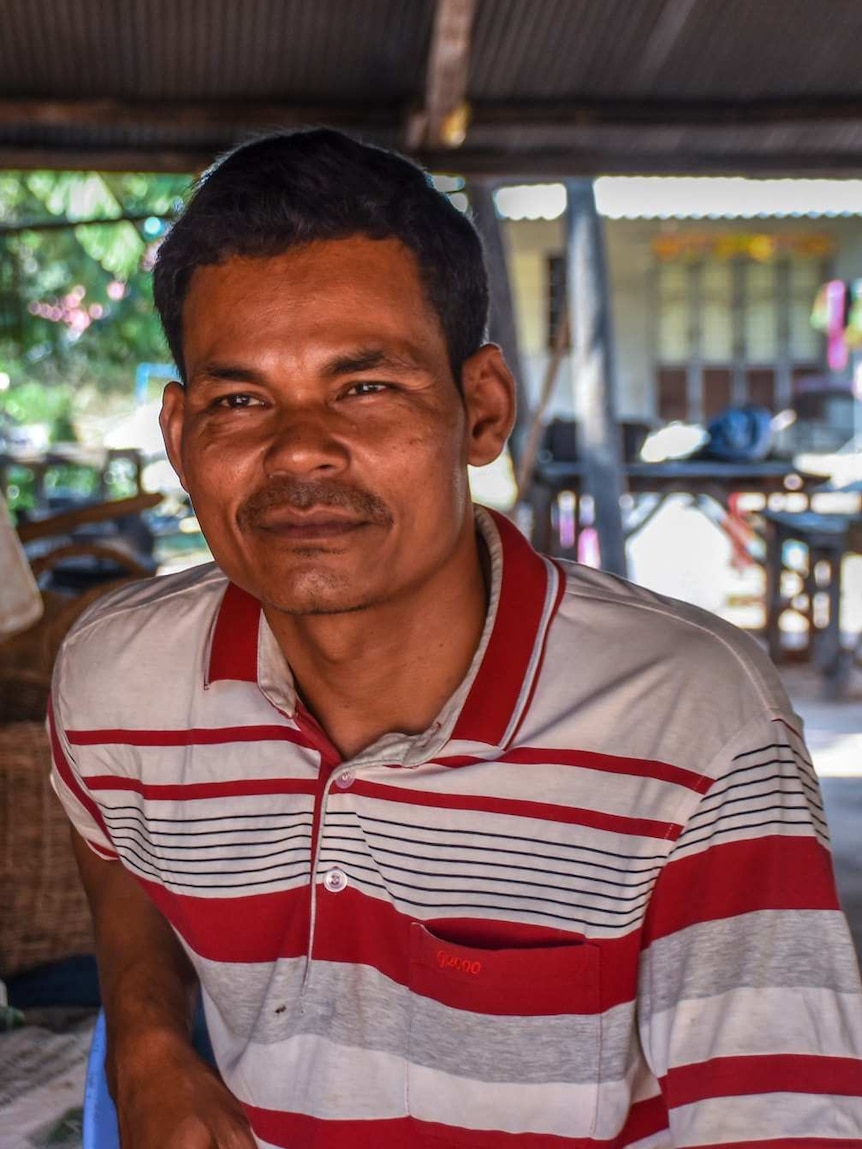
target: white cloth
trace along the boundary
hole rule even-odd
[[[0,639],[6,638],[26,629],[41,618],[43,608],[42,599],[19,539],[12,523],[5,500],[0,495]]]

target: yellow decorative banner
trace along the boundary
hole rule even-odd
[[[660,261],[687,260],[691,261],[706,258],[725,260],[742,257],[761,262],[768,262],[781,255],[792,255],[804,258],[822,258],[835,251],[835,242],[830,235],[822,233],[707,233],[687,232],[675,234],[659,234],[652,241],[652,252]]]

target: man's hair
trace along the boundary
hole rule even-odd
[[[227,153],[200,179],[185,210],[160,247],[154,273],[154,299],[174,361],[184,381],[182,311],[192,276],[197,267],[217,264],[233,257],[270,257],[316,241],[336,240],[358,235],[400,241],[415,257],[424,294],[441,322],[454,379],[459,383],[462,365],[484,342],[488,312],[488,285],[480,237],[470,221],[437,190],[421,167],[395,153],[359,142],[333,129],[315,129],[262,136]]]

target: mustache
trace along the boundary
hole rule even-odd
[[[392,525],[391,513],[385,503],[377,496],[370,492],[334,481],[302,481],[285,476],[272,481],[265,487],[249,496],[240,506],[237,512],[237,522],[241,529],[258,527],[270,510],[287,506],[302,511],[318,508],[332,508],[348,512],[358,519],[380,525]]]

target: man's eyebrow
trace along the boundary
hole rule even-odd
[[[228,382],[234,382],[257,383],[261,381],[260,373],[251,368],[224,361],[213,361],[204,363],[194,372],[192,378],[197,378]]]
[[[340,355],[330,360],[325,367],[325,374],[332,376],[338,376],[382,369],[397,372],[415,372],[421,369],[420,364],[408,355],[398,355],[380,348],[368,348]]]
[[[340,354],[327,361],[322,368],[326,376],[335,377],[374,370],[383,370],[399,373],[415,373],[422,370],[421,364],[409,354],[398,354],[379,348],[367,348]],[[262,373],[251,367],[223,360],[215,360],[202,363],[191,378],[222,382],[257,384],[264,381]]]

